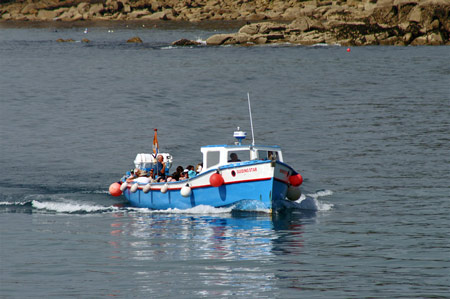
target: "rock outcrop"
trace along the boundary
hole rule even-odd
[[[137,37],[133,37],[127,40],[127,43],[143,43],[142,39],[141,38],[136,36]]]
[[[412,0],[383,0],[376,3],[366,2],[368,9],[359,10],[354,7],[350,7],[331,5],[314,7],[310,6],[299,14],[295,20],[288,24],[283,24],[270,22],[254,23],[243,26],[237,33],[212,35],[207,41],[207,45],[236,44],[256,44],[289,42],[295,44],[310,45],[323,43],[358,46],[367,45],[449,45],[450,27],[450,0],[428,0],[424,1]]]
[[[185,39],[181,39],[172,43],[173,46],[192,46],[201,45],[201,43],[196,41]]]
[[[261,23],[245,25],[238,33],[209,37],[208,45],[235,44],[258,44],[288,42],[302,44],[329,43],[339,43],[343,45],[448,45],[450,33],[450,0],[269,0],[108,0],[104,1],[92,0],[17,0],[0,3],[0,21],[60,21],[64,22],[88,20],[139,20],[147,22],[166,21],[183,21],[198,22],[208,20],[235,20]]]

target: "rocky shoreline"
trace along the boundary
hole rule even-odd
[[[213,35],[207,39],[207,45],[227,45],[232,44],[247,45],[289,42],[295,44],[308,45],[321,43],[362,46],[367,45],[450,45],[450,0],[335,0],[331,1],[271,0],[111,0],[104,1],[96,0],[46,0],[40,1],[26,0],[4,1],[0,6],[0,22],[22,21],[33,22],[51,21],[70,22],[86,20],[91,21],[183,21],[195,22],[221,20],[226,21],[244,21],[248,23],[235,33]],[[191,45],[196,42],[186,40],[176,41],[177,45]]]

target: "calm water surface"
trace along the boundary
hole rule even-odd
[[[180,298],[220,297],[257,298],[429,298],[448,298],[450,292],[449,189],[450,83],[450,47],[359,47],[347,52],[345,47],[331,46],[302,47],[286,45],[247,47],[171,47],[169,43],[180,38],[204,40],[213,33],[235,31],[233,27],[151,26],[117,24],[92,27],[61,27],[43,26],[39,28],[0,27],[0,166],[0,298],[70,297],[81,298],[117,297]],[[251,92],[256,143],[279,144],[284,150],[285,160],[304,176],[303,192],[316,200],[317,211],[300,210],[276,214],[238,212],[202,207],[187,211],[152,211],[127,208],[123,199],[109,196],[106,188],[131,167],[136,153],[150,151],[154,128],[159,128],[160,147],[174,156],[176,166],[200,162],[200,145],[233,143],[232,132],[238,126],[249,131],[246,92]],[[126,39],[140,35],[144,44],[126,44]],[[73,38],[77,43],[56,43],[57,38]],[[79,42],[83,38],[91,39],[89,44]]]

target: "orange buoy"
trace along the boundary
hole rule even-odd
[[[218,187],[224,184],[224,180],[221,174],[217,173],[212,174],[209,179],[210,184],[214,187]]]
[[[117,182],[113,183],[112,183],[109,188],[109,193],[113,196],[117,197],[123,194],[122,193],[122,192],[120,188],[121,185]]]
[[[292,186],[296,187],[301,185],[303,181],[303,179],[301,175],[299,174],[294,174],[296,175],[292,175],[289,177],[289,181]]]

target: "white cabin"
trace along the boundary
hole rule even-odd
[[[201,151],[203,155],[203,172],[211,169],[215,169],[221,166],[231,164],[256,160],[277,160],[283,162],[283,158],[281,148],[278,146],[239,145],[212,145],[201,147]],[[235,153],[238,161],[232,161],[231,156]]]
[[[152,168],[155,163],[156,165],[156,158],[153,154],[147,153],[139,153],[138,155],[137,153],[135,160],[134,159],[135,168],[143,170],[147,170]],[[172,156],[168,153],[159,153],[156,155],[162,155],[163,157],[163,162],[165,162],[168,168],[170,168],[172,161]]]

